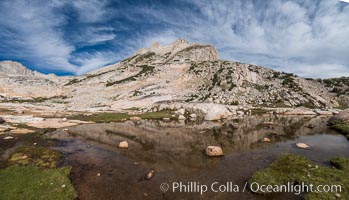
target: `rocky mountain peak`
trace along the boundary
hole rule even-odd
[[[0,63],[0,74],[3,76],[32,76],[36,74],[37,72],[32,71],[27,68],[20,63],[13,61],[3,61],[1,62]]]
[[[145,57],[150,57],[151,54],[158,56],[157,60],[161,62],[189,62],[193,61],[195,62],[210,61],[214,61],[219,59],[217,50],[214,46],[210,45],[195,43],[191,43],[184,39],[178,39],[172,43],[166,45],[162,45],[158,42],[153,43],[150,48],[142,48],[138,51],[136,55],[148,55]]]
[[[19,77],[38,78],[47,78],[54,79],[58,77],[54,74],[43,74],[39,72],[28,69],[27,67],[20,63],[15,61],[7,60],[5,61],[0,61],[0,77]]]
[[[81,76],[67,77],[52,77],[29,70],[19,63],[11,61],[0,62],[0,92],[9,98],[13,96],[30,97],[58,97],[63,96],[68,98],[56,100],[63,103],[57,106],[65,107],[69,106],[73,109],[110,110],[117,110],[123,108],[146,108],[164,102],[180,102],[192,105],[198,103],[221,104],[235,106],[276,107],[290,108],[297,107],[317,108],[346,107],[349,101],[348,94],[348,79],[344,78],[327,80],[320,80],[304,79],[291,74],[276,71],[255,65],[223,60],[219,60],[216,48],[210,45],[191,43],[183,39],[179,39],[167,45],[155,43],[148,48],[141,49],[134,55],[118,63],[102,68]]]

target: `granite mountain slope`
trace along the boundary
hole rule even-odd
[[[320,108],[345,107],[348,105],[348,83],[347,78],[322,80],[304,79],[291,74],[276,71],[263,67],[219,59],[216,48],[210,45],[191,43],[185,40],[180,39],[164,47],[157,43],[148,48],[141,49],[134,55],[120,62],[91,72],[81,76],[61,77],[40,74],[21,67],[19,63],[11,62],[0,63],[0,73],[5,74],[11,69],[11,76],[0,76],[0,82],[1,86],[0,91],[4,99],[9,100],[14,96],[24,98],[35,98],[42,97],[46,100],[40,103],[72,110],[118,110],[130,108],[148,108],[160,103],[168,102],[197,103],[210,103],[230,105],[268,107],[297,107]]]

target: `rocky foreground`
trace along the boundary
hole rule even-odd
[[[91,72],[81,76],[68,76],[60,77],[53,75],[47,75],[32,71],[17,62],[9,61],[0,62],[0,108],[14,110],[20,114],[27,113],[37,115],[45,115],[80,112],[88,113],[103,112],[131,112],[141,113],[153,111],[185,109],[185,113],[181,113],[181,119],[188,118],[192,114],[199,116],[207,120],[217,120],[232,116],[249,114],[258,109],[279,114],[328,115],[339,112],[335,108],[343,108],[348,107],[349,98],[348,94],[349,78],[342,78],[322,80],[304,79],[291,74],[276,71],[258,66],[223,60],[219,59],[217,51],[214,46],[192,43],[180,39],[164,47],[156,43],[149,48],[140,49],[136,54],[120,62]]]

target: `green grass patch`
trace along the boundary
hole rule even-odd
[[[131,116],[126,113],[95,113],[97,114],[87,115],[80,114],[78,115],[68,116],[67,118],[69,119],[87,121],[92,121],[98,123],[102,123],[117,122],[121,121],[125,119],[129,119],[130,117]]]
[[[286,108],[291,106],[285,104],[283,100],[279,99],[277,100],[272,103],[272,107],[281,108]]]
[[[25,167],[21,166],[12,166],[5,169],[0,170],[0,199],[5,199],[12,200],[16,199],[37,200],[71,200],[76,198],[77,194],[72,185],[68,177],[72,168],[67,167],[58,169],[40,169],[34,166],[29,166]]]
[[[137,111],[141,109],[138,107],[130,107],[132,108],[122,109],[124,110]]]
[[[349,159],[347,158],[335,158],[331,160],[331,164],[338,169],[343,170],[344,170],[348,171],[349,169]]]
[[[332,123],[331,128],[335,129],[336,130],[346,136],[349,141],[349,125],[348,123],[336,122],[332,122],[333,124]]]
[[[186,48],[183,49],[176,54],[178,54],[184,52],[188,52],[192,50],[197,49],[208,47],[211,47],[208,45],[193,45],[191,46],[190,46]]]
[[[67,86],[72,85],[78,83],[82,81],[82,79],[72,79],[72,80],[65,84],[64,86]]]
[[[141,71],[135,75],[128,77],[127,78],[112,82],[108,82],[106,85],[107,87],[117,84],[119,84],[130,81],[135,81],[136,79],[137,78],[144,74],[147,74],[153,72],[154,67],[153,66],[144,65],[140,66],[137,66],[141,68]]]
[[[12,154],[8,162],[13,165],[18,165],[25,166],[29,165],[36,166],[42,168],[55,168],[61,160],[63,156],[62,153],[45,147],[27,146],[29,147],[22,147],[16,150],[16,152]]]
[[[265,114],[271,111],[267,109],[258,108],[254,108],[256,109],[251,109],[251,114],[254,115],[260,115]]]
[[[138,56],[140,55],[137,54],[135,55],[125,59],[122,61],[120,62],[122,63],[129,62]]]
[[[154,119],[171,118],[171,113],[168,111],[160,111],[156,112],[149,112],[141,114],[135,115],[130,115],[126,113],[98,113],[87,116],[88,115],[75,115],[67,117],[67,118],[77,120],[88,121],[92,121],[98,123],[121,122],[120,121],[131,119],[130,118],[130,117],[135,116],[137,116],[143,119]]]
[[[65,99],[69,97],[65,96],[53,96],[51,97],[38,97],[30,99],[15,99],[3,100],[0,102],[5,103],[41,103],[49,100],[58,99]]]
[[[115,70],[110,70],[108,71],[103,72],[96,74],[89,74],[85,76],[87,77],[80,79],[73,79],[64,85],[65,86],[67,86],[82,82],[83,81],[96,77],[112,72],[117,71]]]
[[[331,160],[332,165],[338,168],[323,167],[315,165],[305,157],[291,154],[284,154],[266,168],[255,173],[249,181],[248,181],[253,189],[254,183],[258,183],[260,185],[284,185],[288,183],[294,184],[294,185],[303,183],[307,185],[313,184],[315,188],[320,185],[341,185],[341,192],[338,191],[342,197],[349,197],[349,158],[336,158]],[[309,192],[305,194],[305,200],[313,200],[322,199],[335,200],[339,198],[332,192],[314,193]]]
[[[135,91],[134,91],[132,96],[138,96],[143,94],[143,92],[137,90]]]
[[[302,103],[296,106],[299,107],[303,107],[311,109],[313,109],[317,108],[311,101],[307,101],[307,102]]]
[[[143,119],[157,119],[168,118],[172,118],[172,116],[170,112],[168,111],[160,111],[156,112],[149,112],[138,115],[137,116],[141,117]]]
[[[136,63],[143,62],[145,60],[149,59],[155,55],[157,54],[154,52],[148,52],[144,54],[138,56],[135,60]]]

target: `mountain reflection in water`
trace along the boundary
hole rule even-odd
[[[70,136],[108,145],[112,148],[117,146],[120,141],[128,141],[130,148],[127,150],[122,150],[123,155],[133,160],[143,162],[160,170],[167,170],[175,168],[179,172],[184,172],[190,169],[200,169],[213,167],[218,160],[214,159],[209,159],[201,152],[209,145],[217,145],[222,146],[225,154],[238,153],[261,147],[266,147],[273,143],[285,141],[306,135],[330,133],[326,126],[326,122],[327,118],[321,117],[312,118],[298,117],[281,117],[269,116],[252,116],[241,119],[237,119],[221,123],[216,122],[188,123],[187,124],[175,121],[170,122],[156,121],[149,121],[145,120],[137,122],[128,121],[121,123],[95,124],[87,124],[69,128]],[[69,137],[63,132],[57,131],[53,136],[60,138]],[[271,143],[260,142],[266,137],[271,139]],[[315,128],[308,128],[310,123]]]

